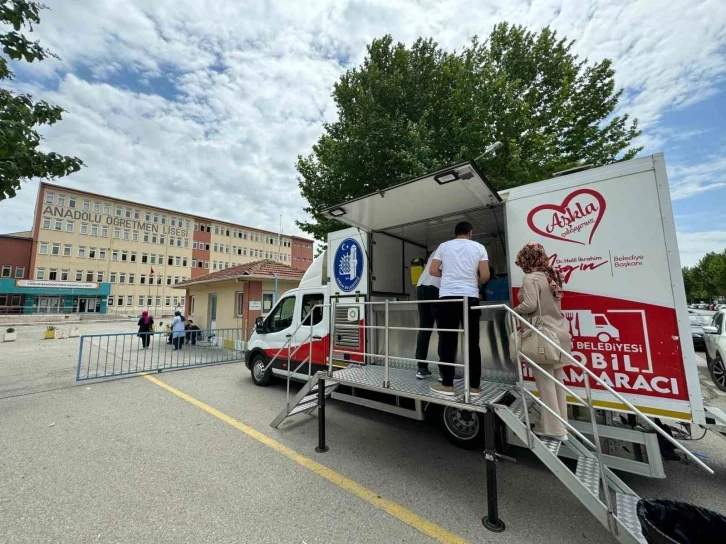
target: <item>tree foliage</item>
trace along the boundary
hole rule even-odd
[[[600,165],[635,156],[640,149],[631,147],[632,140],[640,134],[636,120],[630,121],[628,115],[613,115],[623,90],[615,89],[614,74],[610,59],[591,64],[570,52],[574,43],[560,38],[549,27],[537,32],[504,23],[495,26],[487,41],[474,40],[461,52],[446,53],[431,39],[418,39],[410,49],[388,36],[372,41],[362,65],[345,73],[335,85],[332,94],[337,106],[338,120],[324,125],[324,132],[307,157],[298,156],[299,185],[314,221],[297,225],[320,240],[340,225],[321,216],[321,209],[378,190],[462,160],[475,159],[489,145],[499,140],[505,145],[494,155],[477,161],[497,190],[545,179],[555,172],[584,164]]]
[[[683,275],[686,295],[688,302],[710,302],[715,298],[719,296],[726,296],[726,249],[721,253],[709,252],[693,267],[683,267]]]
[[[6,88],[0,88],[0,200],[14,197],[22,182],[32,178],[40,178],[50,180],[68,175],[79,170],[84,165],[80,159],[61,155],[53,152],[44,152],[39,149],[42,137],[36,130],[43,125],[51,125],[61,120],[63,109],[43,101],[34,102],[32,96],[25,94],[16,94]],[[15,61],[33,62],[56,56],[38,43],[28,40],[20,31],[26,29],[32,33],[33,24],[40,24],[40,12],[47,7],[37,2],[21,0],[0,0],[0,21],[13,29],[0,33],[0,44],[5,55]],[[11,80],[14,76],[5,57],[0,56],[0,80]]]

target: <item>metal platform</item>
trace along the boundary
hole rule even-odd
[[[486,381],[481,382],[482,395],[472,396],[468,405],[464,400],[464,382],[455,380],[454,385],[456,392],[456,396],[448,396],[430,390],[432,385],[439,385],[437,373],[426,379],[416,379],[416,370],[396,368],[389,368],[389,389],[384,386],[385,369],[381,366],[373,365],[360,366],[356,365],[334,371],[332,376],[327,377],[326,381],[368,390],[384,392],[401,396],[474,411],[484,412],[488,404],[497,402],[515,386],[510,384]]]

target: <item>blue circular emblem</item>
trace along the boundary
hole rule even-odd
[[[360,244],[353,239],[349,238],[344,240],[339,246],[335,254],[333,268],[335,281],[340,289],[344,292],[351,292],[357,287],[362,277],[363,273],[364,256]]]

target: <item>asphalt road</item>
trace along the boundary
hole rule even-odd
[[[479,522],[485,511],[486,488],[482,453],[453,449],[432,422],[418,422],[330,400],[327,419],[329,453],[316,455],[317,417],[299,415],[273,430],[269,424],[285,403],[285,385],[255,388],[244,365],[237,363],[153,375],[187,397],[183,398],[142,376],[77,385],[74,380],[78,339],[43,341],[41,327],[22,327],[16,344],[0,344],[0,532],[3,542],[293,542],[434,542],[419,529],[441,530],[439,541],[508,542],[613,543],[613,539],[541,463],[527,450],[511,449],[517,464],[500,463],[500,513],[508,528],[501,534],[488,533]],[[665,481],[626,475],[622,479],[643,497],[677,497],[726,513],[726,443],[710,434],[687,447],[704,453],[717,474],[712,477],[692,466],[668,462]],[[109,324],[84,324],[81,332],[99,332]],[[117,332],[132,331],[132,324],[113,324]]]

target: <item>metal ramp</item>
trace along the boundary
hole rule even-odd
[[[318,408],[319,400],[318,382],[317,378],[313,378],[306,383],[292,400],[287,403],[285,407],[271,423],[271,427],[276,428],[287,418],[300,413],[304,413],[310,415]],[[324,396],[327,398],[338,386],[337,382],[325,387]]]
[[[527,430],[524,414],[524,405],[522,397],[513,393],[515,400],[508,406],[499,404],[492,405],[496,414],[522,441],[531,445],[531,450],[617,540],[622,543],[645,543],[636,513],[636,506],[640,497],[634,492],[607,467],[601,467],[596,454],[571,434],[567,442],[537,436]],[[561,448],[568,448],[578,458],[574,474],[557,455]]]

